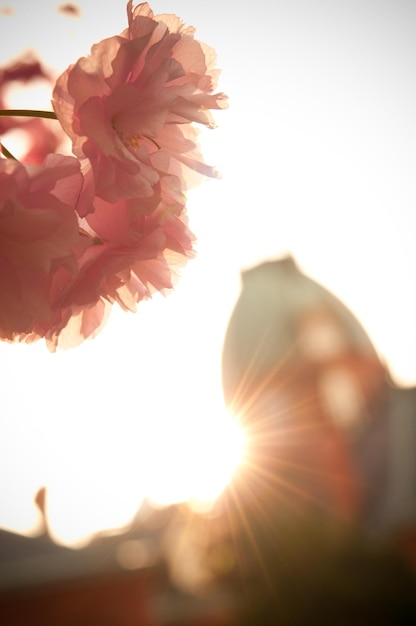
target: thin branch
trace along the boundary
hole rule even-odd
[[[33,117],[53,119],[58,119],[55,113],[51,111],[33,110],[27,110],[13,109],[11,110],[0,110],[0,116],[5,116],[28,117]]]
[[[1,153],[7,158],[15,160],[17,160],[11,152],[7,150],[7,148],[2,144],[0,144]]]

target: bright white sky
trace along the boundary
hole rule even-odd
[[[416,37],[416,6],[412,0],[287,0],[229,3],[220,0],[198,3],[193,0],[155,0],[151,5],[156,13],[173,12],[197,28],[197,37],[216,48],[222,73],[220,88],[230,95],[230,109],[215,116],[220,128],[202,133],[201,141],[206,160],[222,171],[222,181],[210,181],[188,195],[191,226],[198,238],[198,258],[190,263],[173,295],[140,305],[136,316],[115,309],[100,337],[74,350],[50,355],[43,344],[32,346],[0,345],[1,406],[0,419],[0,526],[26,532],[36,521],[32,495],[45,483],[49,491],[49,514],[54,534],[64,542],[76,541],[99,529],[122,525],[131,519],[146,494],[162,502],[197,496],[208,499],[220,491],[232,468],[235,436],[222,405],[220,370],[222,342],[230,314],[238,295],[240,270],[291,251],[304,271],[337,294],[361,321],[398,383],[416,385],[416,248],[414,244],[416,219]],[[19,0],[0,3],[0,7],[14,7],[14,15],[0,15],[3,62],[32,46],[47,64],[62,71],[101,38],[119,33],[126,25],[124,0],[78,2],[83,18],[70,18],[55,11],[60,2],[46,0],[36,3]]]

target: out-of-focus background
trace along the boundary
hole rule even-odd
[[[224,407],[221,384],[221,354],[227,324],[240,292],[240,271],[291,252],[302,270],[338,296],[361,322],[397,385],[410,386],[416,384],[416,248],[413,241],[416,222],[416,83],[416,6],[408,0],[306,0],[232,3],[153,0],[154,13],[174,12],[196,28],[196,36],[215,48],[222,73],[219,88],[229,95],[230,108],[216,115],[218,129],[200,133],[204,158],[223,172],[221,181],[209,181],[188,194],[190,226],[197,237],[197,257],[188,264],[173,294],[140,304],[135,316],[114,309],[106,328],[97,338],[71,351],[49,354],[43,343],[30,346],[0,344],[0,527],[18,532],[32,533],[40,519],[32,499],[41,485],[47,486],[49,530],[56,541],[73,546],[85,542],[98,530],[124,526],[133,518],[145,497],[160,505],[185,500],[209,502],[221,492],[235,467],[241,447],[241,435]],[[53,71],[60,72],[102,38],[116,34],[127,26],[124,0],[86,1],[69,4],[46,0],[40,2],[0,2],[1,64],[31,50]],[[48,108],[49,95],[42,87],[36,95],[9,94],[13,108]]]

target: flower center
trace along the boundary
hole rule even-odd
[[[158,151],[161,147],[153,138],[146,135],[135,134],[127,137],[123,131],[118,131],[116,127],[113,125],[114,130],[121,141],[126,148],[136,150],[142,145],[144,140],[154,145]]]

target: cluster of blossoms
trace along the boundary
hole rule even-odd
[[[96,334],[103,325],[114,301],[126,310],[134,311],[137,303],[157,291],[166,292],[172,288],[178,270],[193,253],[194,238],[187,225],[185,192],[201,176],[217,176],[215,170],[204,163],[199,149],[194,122],[214,128],[211,110],[226,107],[225,94],[214,93],[218,77],[213,50],[194,38],[194,31],[174,15],[154,15],[147,2],[134,7],[131,0],[127,4],[128,26],[119,36],[113,36],[94,45],[89,56],[81,58],[58,78],[53,87],[51,112],[1,110],[0,133],[22,124],[20,115],[33,115],[24,127],[34,139],[25,159],[17,162],[3,145],[0,161],[0,338],[7,341],[33,341],[44,337],[50,350],[73,346]],[[73,156],[56,154],[63,131],[71,141]],[[41,117],[53,117],[59,131],[52,132]]]

